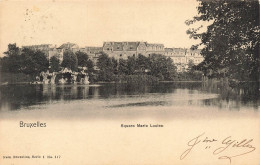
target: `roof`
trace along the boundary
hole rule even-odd
[[[151,43],[147,43],[147,46],[163,46],[164,48],[164,44]]]
[[[122,51],[123,49],[123,43],[121,42],[114,42],[112,43],[113,49],[113,51]]]
[[[104,42],[103,44],[103,48],[106,45],[111,45],[109,46],[113,47],[113,51],[124,51],[122,50],[129,51],[136,51],[138,46],[139,46],[140,43],[144,43],[145,45],[150,47],[155,46],[159,46],[164,47],[164,44],[158,44],[154,43],[150,44],[146,42],[141,42],[137,41],[131,42],[116,42],[110,41],[112,42]]]
[[[73,43],[68,42],[63,44],[58,48],[63,49],[72,49],[74,47],[78,48],[78,45]]]
[[[92,53],[98,53],[102,51],[104,49],[101,47],[84,47],[86,48],[82,48],[82,49]]]
[[[165,50],[164,48],[165,52],[173,52],[173,48],[165,48]]]
[[[42,44],[38,45],[32,45],[22,46],[22,48],[42,48],[49,47],[53,47],[52,44]]]
[[[138,46],[140,42],[126,42],[125,49],[125,50],[130,51],[136,51]]]

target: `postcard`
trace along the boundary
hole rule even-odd
[[[234,1],[174,0],[86,0],[2,0],[0,4],[0,165],[7,165],[134,165],[195,165],[260,165],[260,139],[259,40],[259,0],[248,1],[238,0]]]

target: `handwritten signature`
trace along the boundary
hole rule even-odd
[[[222,140],[220,140],[213,138],[208,138],[206,135],[205,137],[205,133],[202,133],[189,141],[187,144],[190,147],[182,153],[180,157],[180,160],[182,160],[194,150],[195,146],[198,146],[198,144],[207,144],[205,149],[210,149],[213,144],[214,144],[218,145],[220,141],[221,145],[222,146],[213,149],[212,155],[219,155],[218,159],[228,159],[231,165],[231,162],[232,158],[237,157],[248,154],[254,151],[255,151],[256,147],[255,147],[251,144],[253,141],[253,139],[249,139],[237,140],[234,139],[230,136],[227,137]],[[227,150],[233,150],[235,149],[239,149],[239,153],[233,154],[227,155],[229,154],[225,154]]]

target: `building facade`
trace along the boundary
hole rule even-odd
[[[121,59],[126,59],[130,56],[132,57],[136,57],[140,54],[141,54],[145,56],[149,56],[152,54],[163,54],[164,52],[164,45],[162,44],[150,44],[146,42],[104,42],[103,45],[103,52],[107,54],[108,54],[109,57],[113,57],[118,60],[118,59],[123,58]]]
[[[177,67],[177,71],[180,72],[186,71],[188,67],[188,64],[191,60],[195,66],[196,65],[197,65],[203,61],[204,59],[202,55],[200,53],[201,50],[194,50],[182,48],[165,48],[164,56],[169,57],[173,60],[173,62]]]

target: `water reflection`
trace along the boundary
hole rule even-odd
[[[152,106],[199,106],[197,107],[213,106],[221,109],[238,110],[241,108],[245,108],[249,107],[258,110],[260,105],[259,96],[259,83],[243,83],[235,88],[231,88],[228,84],[212,82],[205,83],[197,82],[170,82],[168,83],[161,83],[151,86],[140,85],[118,84],[82,85],[12,85],[0,86],[0,97],[1,101],[0,106],[0,111],[27,109],[35,105],[39,106],[52,104],[62,102],[66,103],[74,101],[82,101],[86,104],[91,102],[90,106],[101,105],[106,108],[120,108],[129,107]]]

